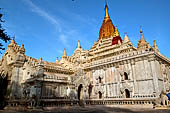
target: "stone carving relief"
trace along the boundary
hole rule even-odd
[[[79,69],[77,73],[75,74],[76,75],[72,77],[72,80],[76,87],[80,85],[81,84],[84,86],[88,86],[89,80],[90,79],[86,77],[84,71],[81,69]]]
[[[126,88],[127,89],[131,92],[133,91],[133,85],[132,87],[129,83],[125,82],[127,83],[123,83],[121,89],[120,87],[120,92],[123,94]]]
[[[104,94],[104,88],[101,86],[97,86],[99,87],[95,87],[95,94],[98,94],[98,92],[102,92],[100,93]]]

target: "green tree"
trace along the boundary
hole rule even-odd
[[[2,49],[3,51],[5,48],[3,46],[2,42],[3,42],[7,43],[10,39],[11,40],[10,36],[6,33],[4,28],[2,27],[2,23],[6,21],[2,20],[2,18],[3,14],[0,12],[0,54]],[[0,11],[2,10],[0,7]]]

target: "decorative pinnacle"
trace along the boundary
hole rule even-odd
[[[59,63],[58,57],[57,55],[56,63]]]
[[[15,36],[13,36],[13,38],[11,42],[11,44],[15,44]]]
[[[117,26],[115,26],[115,36],[119,36],[119,32],[118,31]]]
[[[127,32],[125,32],[124,42],[126,42],[130,41],[127,35]]]
[[[40,57],[40,62],[42,62],[42,57]]]
[[[22,44],[19,50],[24,53],[25,51],[24,44]]]
[[[109,16],[107,3],[105,0],[106,4],[105,2],[105,19],[107,18],[111,18]]]
[[[63,56],[67,56],[65,47],[64,50]]]
[[[142,27],[140,25],[140,33],[143,33]]]
[[[24,44],[22,44],[21,47],[21,49],[24,49]]]
[[[155,39],[154,42],[154,49],[158,50],[158,49]]]
[[[78,41],[77,48],[81,48],[80,41],[79,39]]]
[[[141,37],[140,42],[144,42],[142,43],[146,42],[146,41],[143,36],[143,31],[141,25],[140,27],[140,31]]]

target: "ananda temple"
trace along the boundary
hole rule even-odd
[[[84,50],[81,45],[79,40],[72,56],[68,56],[65,48],[63,54],[60,60],[57,57],[56,62],[44,61],[42,58],[36,59],[26,55],[24,45],[18,46],[14,36],[0,60],[0,106],[22,106],[23,104],[29,106],[38,106],[40,105],[45,106],[76,105],[80,104],[85,105],[144,105],[153,107],[154,105],[159,106],[168,106],[170,103],[167,96],[170,92],[170,60],[160,52],[155,41],[154,40],[154,45],[150,45],[147,41],[141,28],[139,32],[140,35],[137,47],[134,46],[130,40],[127,33],[125,31],[124,37],[121,37],[117,27],[113,25],[112,21],[109,15],[107,3],[105,6],[105,14],[103,22],[100,29],[97,41],[94,44],[89,50]]]

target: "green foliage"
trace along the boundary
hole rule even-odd
[[[3,14],[0,12],[0,42],[1,40],[0,45],[0,51],[6,49],[3,47],[2,41],[4,41],[6,43],[10,40],[11,40],[10,36],[6,33],[4,28],[2,27],[2,23],[6,21],[3,21],[2,18]],[[0,9],[1,11],[1,7]],[[2,52],[0,52],[0,53],[1,53]]]

